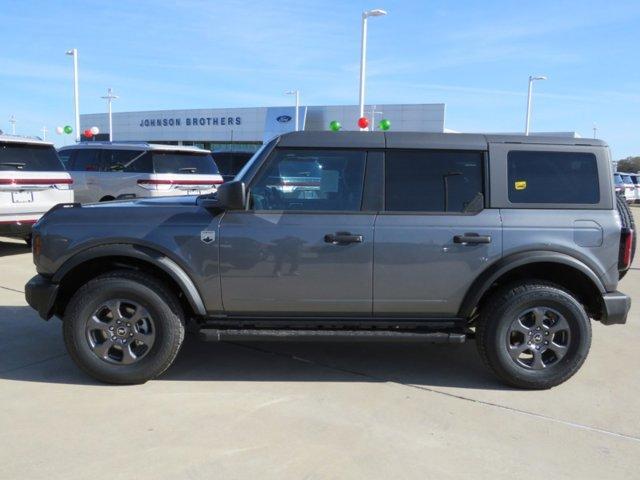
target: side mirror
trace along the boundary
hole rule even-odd
[[[231,182],[224,183],[219,186],[217,190],[217,198],[219,207],[226,210],[244,210],[246,203],[246,187],[244,182],[238,181],[229,181]]]

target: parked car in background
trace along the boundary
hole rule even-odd
[[[640,177],[638,174],[630,173],[629,176],[634,186],[634,198],[633,203],[637,203],[640,202]]]
[[[30,138],[8,135],[0,135],[0,235],[23,238],[30,243],[32,225],[46,212],[57,204],[73,202],[74,197],[71,188],[72,178],[65,170],[52,143]]]
[[[237,174],[251,158],[255,154],[252,152],[246,152],[240,151],[236,152],[230,151],[226,151],[222,152],[213,152],[212,154],[224,181],[229,181],[234,179]]]
[[[131,198],[184,195],[197,195],[215,192],[216,188],[223,180],[213,159],[210,151],[191,147],[142,143],[110,142],[87,142],[61,148],[58,153],[74,181],[75,201],[85,203]]]
[[[140,383],[160,375],[174,362],[187,329],[204,339],[234,341],[304,339],[459,343],[473,338],[485,363],[507,384],[523,388],[549,388],[568,380],[585,361],[591,344],[591,319],[606,325],[626,323],[631,299],[616,289],[634,258],[633,223],[627,203],[612,191],[609,150],[602,140],[522,136],[389,132],[291,132],[268,142],[233,180],[221,185],[216,195],[138,200],[78,206],[50,211],[34,228],[33,258],[39,274],[26,285],[26,301],[45,318],[62,317],[64,341],[72,359],[94,378],[111,383]]]
[[[613,175],[615,191],[616,195],[618,195],[622,197],[625,197],[625,187],[624,182],[620,173],[616,172]]]
[[[634,203],[636,199],[636,185],[633,181],[630,174],[625,172],[619,172],[620,175],[623,182],[624,190],[624,197],[627,203]]]

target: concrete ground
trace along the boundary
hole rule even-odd
[[[117,387],[96,383],[76,368],[63,348],[60,321],[43,322],[24,302],[23,285],[34,273],[29,251],[18,242],[0,241],[0,479],[38,479],[243,479],[536,478],[639,478],[640,465],[640,263],[619,286],[635,299],[628,325],[605,327],[595,322],[591,354],[581,371],[566,384],[541,393],[504,388],[482,365],[473,342],[458,346],[306,343],[201,343],[188,338],[174,366],[161,378],[141,386]]]

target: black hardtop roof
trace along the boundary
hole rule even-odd
[[[444,133],[410,132],[369,132],[347,131],[342,132],[320,131],[303,131],[283,134],[278,139],[278,145],[285,147],[304,147],[319,148],[323,147],[344,148],[424,148],[486,150],[488,143],[505,143],[528,144],[592,146],[607,147],[606,142],[597,139],[547,136],[536,136],[492,134]]]

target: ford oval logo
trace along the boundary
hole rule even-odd
[[[288,115],[281,115],[276,118],[277,121],[281,123],[286,123],[290,121],[291,121],[292,117]]]

